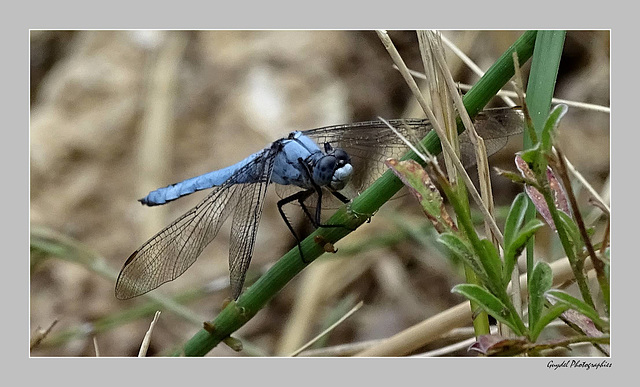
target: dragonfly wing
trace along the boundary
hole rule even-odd
[[[244,186],[253,184],[241,184],[245,181],[256,181],[255,185],[267,187],[269,181],[257,181],[254,174],[262,171],[265,165],[272,165],[275,154],[269,149],[265,149],[252,161],[237,171],[222,184],[213,188],[212,192],[197,205],[147,241],[127,259],[117,279],[115,291],[116,297],[120,299],[127,299],[143,294],[156,288],[162,284],[177,278],[192,265],[205,247],[215,238],[222,224],[237,205],[242,196],[237,193],[245,190]]]
[[[231,291],[235,300],[240,296],[253,251],[258,226],[264,205],[264,200],[271,177],[276,153],[278,151],[275,147],[270,150],[274,154],[262,163],[261,173],[257,183],[237,185],[237,198],[232,225],[230,246],[229,263]]]
[[[515,108],[504,108],[488,109],[481,112],[474,118],[474,126],[479,136],[483,138],[488,156],[490,156],[502,149],[507,143],[510,137],[519,134],[523,132],[523,117],[520,107]],[[470,138],[468,130],[459,135],[459,139],[461,155],[461,161],[466,169],[476,164],[475,148]]]
[[[359,191],[366,187],[386,171],[385,160],[392,157],[397,158],[401,157],[407,152],[408,148],[404,142],[386,125],[380,121],[371,121],[352,124],[331,126],[304,131],[303,134],[311,138],[321,146],[328,141],[333,147],[344,148],[353,160],[355,175],[352,179],[352,188]],[[510,108],[500,108],[496,109],[488,109],[478,114],[474,120],[477,132],[485,139],[489,156],[504,146],[508,137],[522,132],[522,114],[518,109]],[[387,121],[406,138],[414,143],[423,139],[432,128],[430,122],[426,119],[396,119]],[[475,164],[475,157],[472,153],[470,158],[463,155],[463,159],[471,162],[467,167]],[[463,136],[463,142],[469,140]]]

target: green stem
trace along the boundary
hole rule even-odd
[[[552,193],[549,187],[548,181],[546,178],[546,170],[538,178],[542,189],[541,193],[542,193],[555,225],[558,236],[569,261],[579,289],[584,301],[590,306],[595,309],[595,305],[591,296],[584,272],[584,260],[576,257],[573,247],[568,237],[565,229],[558,214],[558,209],[556,208]]]
[[[563,48],[565,31],[538,31],[536,40],[529,79],[527,85],[526,102],[538,139],[541,138],[541,133],[547,116],[548,116],[555,87],[557,72]],[[526,255],[528,279],[531,279],[534,265],[534,249],[535,237],[532,237],[526,248]],[[525,223],[535,218],[536,214],[535,206],[530,205],[525,218]],[[524,149],[529,149],[533,147],[532,141],[528,136],[524,136]]]
[[[609,282],[605,272],[605,265],[595,251],[590,239],[583,219],[578,206],[577,200],[573,191],[564,160],[564,157],[560,149],[557,149],[557,157],[555,161],[556,169],[563,182],[567,196],[573,210],[574,217],[587,251],[592,261],[596,273],[596,277],[600,286],[603,297],[605,312],[608,316],[610,312],[610,293]],[[583,263],[582,259],[578,258]]]
[[[459,194],[442,175],[438,175],[438,181],[454,209],[458,220],[458,227],[463,231],[479,258],[488,275],[490,283],[482,284],[475,276],[471,277],[471,283],[487,287],[491,293],[502,301],[508,308],[518,328],[516,335],[523,336],[527,335],[527,328],[517,312],[501,280],[502,276],[501,273],[491,269],[494,265],[489,261],[489,257],[483,252],[484,248],[480,239],[473,226],[468,203],[461,199]],[[477,329],[482,327],[483,323],[480,321],[476,327],[476,319],[474,319],[474,330],[478,333]],[[471,306],[475,316],[474,302]],[[469,268],[464,268],[473,274]]]
[[[490,334],[490,326],[489,322],[488,313],[480,308],[480,306],[475,301],[470,301],[470,306],[472,313],[474,332],[477,337],[488,334]],[[464,268],[465,278],[466,282],[470,284],[482,285],[482,283],[477,277],[469,265],[464,264]]]

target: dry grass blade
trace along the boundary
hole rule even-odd
[[[471,196],[491,228],[492,233],[496,236],[500,245],[503,244],[502,234],[489,211],[484,204],[479,194],[459,159],[456,155],[455,151],[447,139],[446,135],[432,111],[427,104],[416,83],[389,37],[384,31],[377,31],[379,37],[414,95],[420,104],[430,121],[440,140],[444,152],[449,155],[456,169],[463,180]]]
[[[100,353],[97,341],[97,337],[95,335],[92,337],[93,345],[94,345],[95,357],[100,357]]]
[[[157,310],[148,330],[145,335],[139,351],[138,357],[145,357],[147,352],[151,337],[152,332],[158,320],[159,316],[161,312]]]
[[[494,245],[497,240],[502,244],[502,235],[499,233],[491,233],[492,229],[498,226],[492,227],[495,223],[493,215],[494,207],[489,168],[488,163],[486,147],[484,141],[477,133],[471,119],[466,111],[461,97],[457,91],[453,78],[447,66],[442,47],[438,48],[439,36],[432,32],[427,34],[427,38],[431,41],[432,50],[435,55],[435,59],[441,74],[441,78],[445,81],[451,96],[463,123],[475,148],[476,158],[482,198],[490,217],[485,219],[485,229],[487,235],[493,235],[495,238]]]
[[[438,35],[431,31],[417,31],[420,51],[425,71],[429,95],[434,116],[438,121],[439,126],[443,128],[447,139],[454,150],[458,159],[460,156],[460,147],[457,134],[457,129],[455,111],[450,93],[452,92],[446,86],[445,76],[441,70],[437,60],[438,55],[443,50],[442,45]],[[452,183],[456,183],[458,179],[455,170],[454,162],[446,151],[444,155],[445,164],[449,179]]]
[[[292,353],[290,356],[293,357],[297,356],[300,353],[311,346],[311,345],[334,329],[345,320],[363,306],[363,301],[361,301],[357,304],[353,308],[337,321],[300,348]]]
[[[381,117],[376,117],[381,121],[397,135],[407,146],[410,149],[422,160],[425,162],[438,162],[432,155],[423,153],[414,146],[414,144],[401,133],[386,120]]]

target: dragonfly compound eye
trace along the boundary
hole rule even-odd
[[[335,157],[331,156],[323,156],[318,162],[315,168],[319,170],[322,174],[327,173],[332,174],[335,168],[336,168],[337,160]]]
[[[336,158],[338,161],[339,166],[343,166],[351,163],[350,157],[347,152],[342,149],[338,148],[336,148],[333,154]]]
[[[313,178],[316,184],[321,185],[326,185],[330,183],[332,179],[334,172],[338,166],[338,162],[336,158],[332,155],[326,155],[319,159],[314,167],[313,174]]]

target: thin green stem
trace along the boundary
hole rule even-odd
[[[565,31],[538,31],[536,40],[529,79],[527,85],[526,102],[537,138],[540,138],[546,117],[548,116],[555,87],[557,72],[563,48]],[[532,273],[534,265],[534,251],[535,237],[532,237],[526,248],[526,258],[528,279],[532,278]],[[536,214],[535,206],[530,205],[525,218],[525,223],[535,218]],[[534,145],[528,136],[524,136],[524,149],[529,149]]]
[[[545,176],[538,177],[542,185],[540,188],[555,225],[558,236],[572,268],[580,292],[584,300],[587,304],[595,309],[595,305],[591,296],[584,272],[584,260],[576,257],[572,244],[569,240],[567,233],[562,223],[557,209],[545,173]]]
[[[487,286],[492,293],[508,308],[510,313],[513,317],[517,328],[516,334],[522,336],[527,335],[527,328],[514,307],[502,281],[502,273],[492,268],[498,269],[490,260],[488,253],[483,252],[484,247],[473,226],[468,205],[460,197],[460,193],[455,191],[442,175],[438,174],[438,179],[439,183],[453,207],[458,218],[458,225],[468,239],[479,258],[488,275],[489,283],[483,284],[475,277],[475,284]],[[474,324],[474,329],[478,328]]]
[[[555,160],[556,170],[561,178],[565,187],[565,190],[573,211],[574,217],[584,243],[594,266],[596,273],[596,277],[600,286],[603,297],[605,312],[608,316],[610,311],[610,293],[609,282],[605,270],[605,265],[597,254],[590,240],[575,196],[573,191],[564,160],[564,156],[558,147]],[[582,260],[578,258],[581,262]]]

